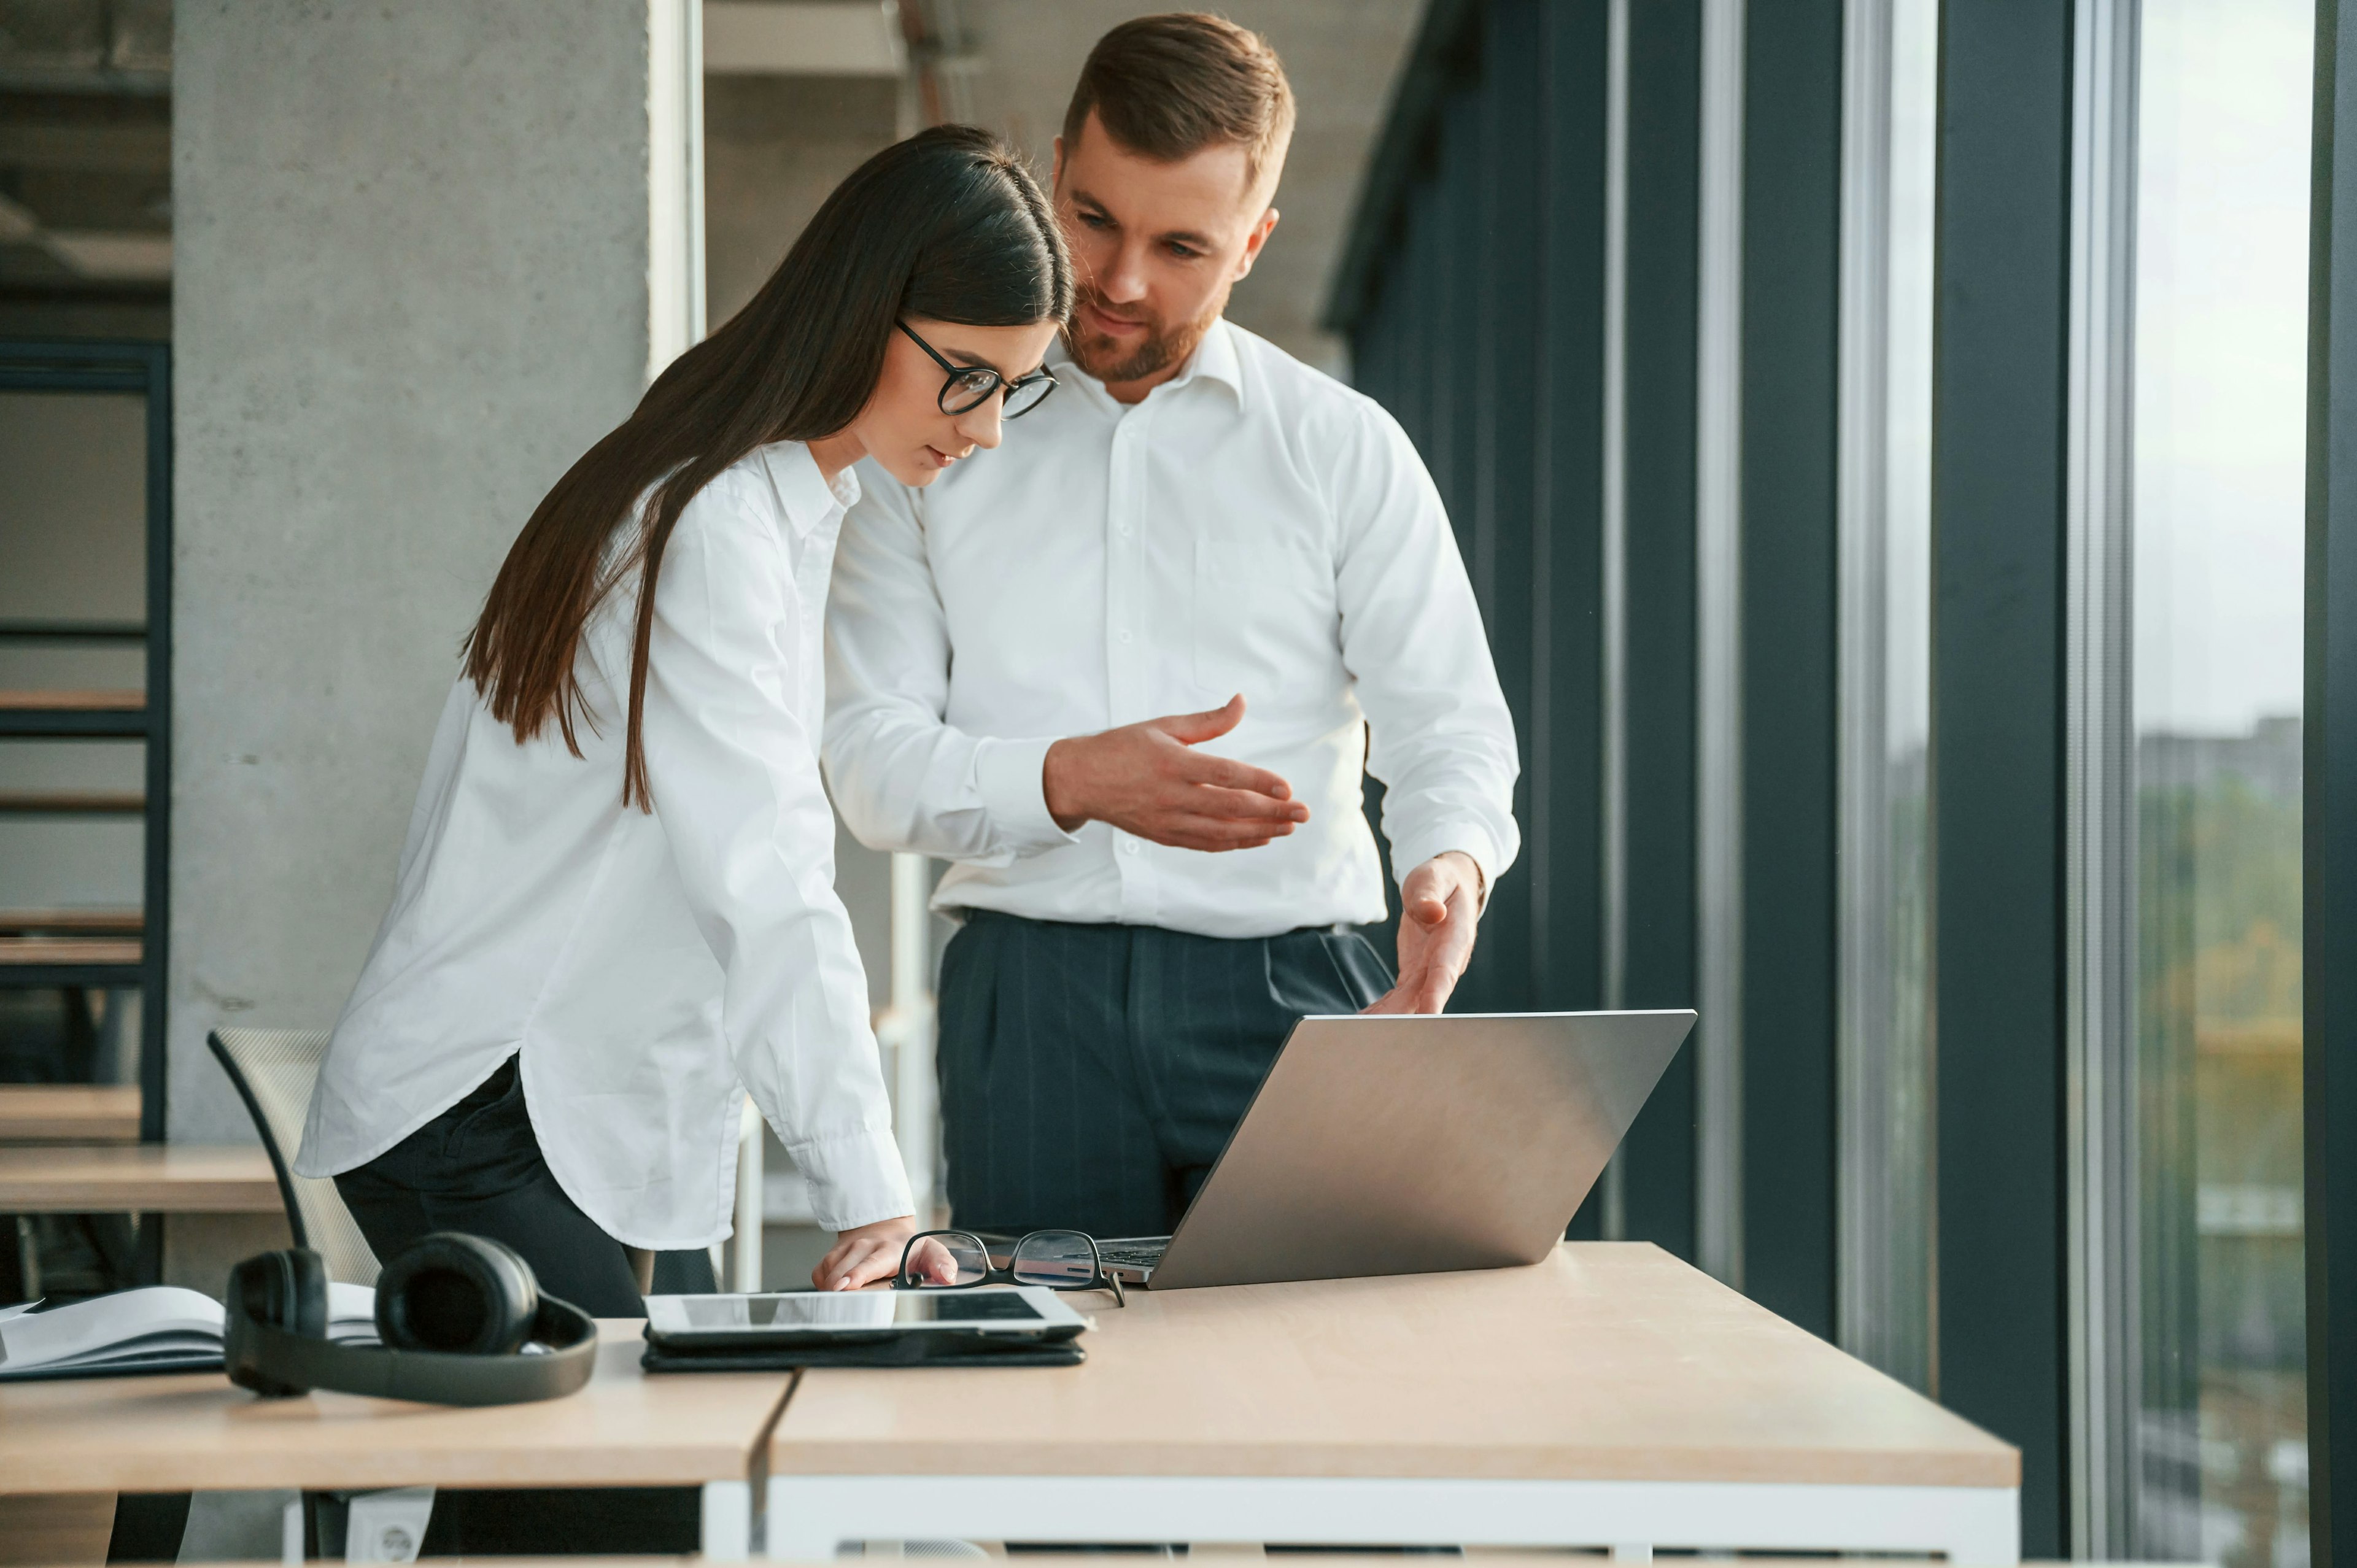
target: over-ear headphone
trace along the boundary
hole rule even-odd
[[[502,1243],[467,1234],[442,1232],[426,1236],[383,1267],[377,1284],[375,1316],[382,1348],[336,1345],[326,1339],[328,1278],[321,1254],[301,1248],[263,1253],[239,1263],[230,1275],[223,1354],[231,1380],[266,1397],[287,1397],[320,1389],[453,1405],[480,1406],[544,1400],[575,1392],[589,1380],[597,1353],[597,1326],[582,1309],[543,1293],[524,1259]],[[523,1353],[525,1345],[537,1342],[546,1352]]]

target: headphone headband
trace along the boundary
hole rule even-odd
[[[597,1352],[597,1326],[582,1309],[557,1298],[539,1294],[527,1338],[549,1347],[546,1353],[474,1354],[336,1344],[323,1337],[290,1330],[255,1316],[234,1277],[225,1308],[224,1364],[231,1380],[266,1394],[324,1390],[457,1406],[483,1406],[547,1400],[572,1393],[590,1380]],[[264,1261],[257,1258],[241,1265],[241,1272]]]

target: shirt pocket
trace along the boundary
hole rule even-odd
[[[1194,683],[1220,700],[1241,692],[1251,705],[1268,708],[1313,699],[1327,684],[1327,669],[1337,658],[1333,574],[1322,553],[1293,541],[1208,539],[1197,542],[1193,588],[1192,657]]]

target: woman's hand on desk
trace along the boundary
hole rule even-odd
[[[920,1229],[913,1216],[905,1216],[841,1231],[834,1245],[813,1271],[813,1284],[819,1290],[847,1290],[892,1280],[897,1273],[906,1244]]]

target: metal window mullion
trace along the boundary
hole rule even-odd
[[[1628,759],[1628,645],[1627,324],[1630,45],[1630,0],[1609,0],[1607,17],[1603,343],[1600,487],[1601,667],[1600,736],[1601,1001],[1608,1011],[1626,1007],[1629,885]],[[1601,1228],[1607,1240],[1626,1236],[1626,1175],[1624,1152],[1617,1147],[1604,1172]]]
[[[1837,1337],[1843,1348],[1893,1375],[1906,1376],[1900,1364],[1890,1187],[1885,1176],[1892,1149],[1889,1024],[1893,1014],[1887,703],[1887,575],[1891,133],[1892,0],[1849,0],[1845,13],[1838,431],[1839,718],[1838,729],[1837,1262]]]
[[[170,854],[174,757],[173,694],[174,642],[173,363],[170,347],[159,344],[145,349],[146,525],[145,779],[145,800],[144,844],[139,1083],[142,1090],[141,1142],[167,1142],[169,1126],[169,1012],[172,865]],[[141,1219],[139,1277],[144,1283],[161,1279],[161,1230]]]
[[[1696,449],[1697,848],[1699,1042],[1697,1176],[1698,1261],[1706,1271],[1739,1289],[1742,1280],[1741,1102],[1742,879],[1740,650],[1740,339],[1745,0],[1705,0],[1703,10],[1699,165]]]
[[[2066,1199],[2072,1552],[2079,1556],[2126,1556],[2135,1552],[2136,1424],[2140,1380],[2134,1008],[2134,812],[2131,612],[2134,231],[2139,0],[2081,0],[2075,13],[2066,522],[2065,754]]]

